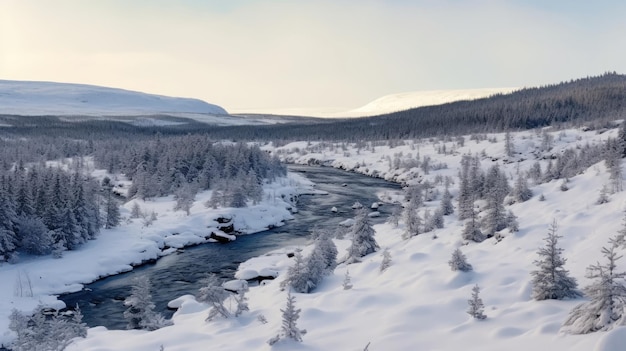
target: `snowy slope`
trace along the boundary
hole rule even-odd
[[[143,93],[119,89],[88,85],[48,82],[0,80],[0,114],[33,115],[88,115],[93,116],[134,115],[184,113],[220,115],[228,114],[223,108],[197,99],[170,97]]]
[[[364,257],[361,263],[340,266],[311,294],[295,294],[297,308],[301,309],[298,326],[308,330],[301,343],[282,341],[271,347],[265,342],[278,332],[281,322],[281,308],[285,307],[286,293],[280,289],[280,283],[293,260],[286,255],[294,249],[288,248],[241,263],[240,272],[268,268],[281,272],[278,279],[250,289],[248,294],[250,311],[237,318],[207,322],[208,306],[187,295],[175,303],[180,307],[173,317],[174,325],[155,331],[110,331],[100,327],[90,329],[87,339],[77,339],[68,351],[158,350],[161,345],[168,351],[213,350],[362,350],[370,343],[369,350],[508,351],[546,350],[593,351],[622,351],[626,336],[626,327],[584,335],[568,335],[559,330],[570,310],[586,298],[560,301],[534,301],[531,297],[530,272],[535,268],[533,261],[553,218],[558,222],[559,244],[567,261],[565,266],[583,287],[591,281],[585,277],[586,267],[604,259],[599,250],[621,229],[626,191],[610,194],[608,203],[596,205],[600,188],[611,181],[603,161],[599,162],[569,180],[569,191],[560,191],[561,180],[532,185],[533,197],[529,201],[506,206],[518,216],[520,232],[502,231],[503,240],[465,243],[461,238],[463,223],[453,214],[445,217],[445,228],[407,240],[402,239],[404,223],[375,225],[376,239],[382,248],[389,248],[393,265],[381,274],[382,251]],[[462,146],[455,141],[417,140],[391,147],[385,143],[365,145],[298,142],[279,147],[265,145],[265,149],[293,162],[304,163],[313,160],[362,173],[410,183],[422,180],[436,181],[437,177],[456,176],[462,154],[480,154],[483,169],[497,162],[513,183],[517,173],[527,170],[537,159],[545,171],[549,156],[567,149],[601,142],[616,135],[616,129],[603,132],[572,130],[549,132],[555,141],[550,152],[538,152],[542,136],[534,130],[511,134],[517,154],[511,158],[504,155],[504,134],[490,134],[487,140],[475,141],[466,136]],[[137,222],[106,233],[116,238],[115,245],[97,240],[59,260],[40,258],[17,264],[0,266],[0,278],[11,283],[18,271],[27,271],[36,279],[42,271],[48,274],[45,282],[34,281],[39,296],[77,287],[78,283],[120,263],[116,252],[122,247],[142,248],[136,241],[163,237],[144,232],[139,235]],[[418,155],[431,157],[431,165],[443,164],[425,175],[418,169],[394,168],[388,158],[414,159]],[[487,320],[475,321],[465,313],[473,284],[480,284]],[[473,273],[452,272],[447,263],[453,250],[460,247],[474,268]],[[17,298],[11,296],[13,284],[4,284],[0,289],[6,314],[8,303],[31,307],[37,298]],[[98,267],[80,265],[83,273],[73,272],[80,262],[96,252],[103,256]],[[162,223],[184,227],[185,232],[195,223],[173,223],[186,217],[169,213]],[[342,281],[348,269],[354,286],[351,290],[343,290]],[[340,257],[345,254],[348,240],[336,240]],[[439,199],[426,202],[424,210],[438,208]],[[172,199],[158,199],[141,206],[157,206]],[[626,270],[626,259],[617,262],[619,272]],[[459,183],[451,184],[451,192],[456,197]],[[392,194],[379,194],[382,199],[393,198]],[[268,323],[257,320],[262,314]],[[45,267],[53,261],[56,267]],[[546,201],[538,200],[542,193]],[[304,255],[311,249],[305,246]]]

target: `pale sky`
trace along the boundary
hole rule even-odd
[[[626,74],[626,1],[528,0],[477,1],[471,0],[317,0],[313,1],[201,0],[0,0],[0,79],[53,81],[92,84],[173,96],[194,97],[222,106],[230,112],[254,109],[265,110],[291,108],[356,108],[386,94],[424,90],[536,86],[613,71]]]

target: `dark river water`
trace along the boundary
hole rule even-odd
[[[379,199],[375,196],[379,192],[399,190],[401,186],[382,180],[326,167],[289,166],[290,171],[299,172],[315,183],[317,189],[328,192],[328,195],[302,195],[298,202],[298,213],[282,227],[254,234],[238,236],[236,240],[226,244],[210,243],[187,248],[182,252],[163,257],[153,264],[148,264],[136,268],[132,271],[105,278],[88,285],[81,291],[59,297],[69,306],[79,306],[84,316],[84,320],[90,327],[104,326],[110,329],[125,329],[127,323],[123,317],[124,306],[122,301],[130,294],[133,277],[147,275],[153,284],[152,295],[156,308],[169,318],[174,312],[167,309],[167,302],[186,294],[195,294],[200,287],[199,281],[209,272],[214,273],[224,279],[232,279],[240,262],[285,246],[305,243],[312,229],[317,227],[335,230],[343,220],[354,217],[353,203],[357,201],[368,207]],[[378,209],[382,217],[372,219],[373,224],[384,221],[392,211],[394,205],[386,204]],[[338,208],[338,213],[330,212],[333,206]]]

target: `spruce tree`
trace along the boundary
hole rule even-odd
[[[479,296],[480,290],[479,286],[476,284],[472,289],[472,295],[470,300],[468,300],[469,307],[467,313],[474,318],[480,320],[486,319],[487,316],[484,313],[484,305],[482,300]]]
[[[298,248],[294,254],[294,264],[288,268],[286,278],[281,283],[281,288],[286,289],[284,288],[290,287],[297,292],[304,293],[308,292],[310,284],[309,274],[306,262],[303,257],[302,250]]]
[[[119,206],[111,191],[106,191],[105,208],[106,219],[105,222],[105,228],[108,229],[114,228],[120,224],[121,218]]]
[[[288,292],[287,300],[287,304],[285,310],[281,309],[282,315],[282,324],[280,333],[268,341],[269,345],[273,345],[277,342],[282,339],[289,339],[293,340],[297,342],[302,342],[302,336],[306,334],[306,330],[300,329],[297,326],[297,321],[299,317],[301,310],[296,308],[295,303],[295,296],[291,295],[291,292]]]
[[[374,237],[375,232],[370,223],[366,210],[360,210],[357,214],[356,218],[351,230],[352,239],[345,262],[347,264],[359,262],[360,258],[374,252],[379,249],[379,247]]]
[[[142,276],[134,278],[131,294],[124,301],[124,305],[128,307],[124,312],[124,318],[128,320],[127,329],[134,329],[155,330],[171,324],[171,321],[167,321],[160,313],[154,311],[155,306],[152,300],[150,279],[146,276]]]
[[[531,272],[532,280],[532,297],[536,300],[555,299],[574,298],[581,295],[577,288],[577,283],[575,279],[569,276],[568,271],[563,268],[567,259],[560,257],[564,249],[558,248],[558,239],[562,237],[556,233],[558,228],[555,220],[549,227],[547,236],[544,239],[546,246],[539,249],[537,253],[541,258],[533,262],[538,269]]]
[[[440,208],[442,215],[447,216],[445,215],[450,215],[454,213],[454,207],[452,203],[452,196],[449,191],[448,187],[446,185],[440,204]]]
[[[459,248],[458,248],[453,251],[452,256],[448,263],[452,271],[458,271],[467,272],[473,269],[472,265],[468,263],[466,257]]]
[[[349,270],[346,270],[346,272],[344,276],[344,279],[342,283],[342,286],[344,290],[350,290],[353,286],[351,282],[351,278],[349,274]]]
[[[206,321],[212,321],[215,317],[220,316],[224,318],[229,318],[231,315],[230,311],[224,305],[224,301],[228,298],[229,294],[221,285],[216,275],[214,274],[210,274],[200,282],[204,285],[199,290],[196,299],[199,302],[203,302],[209,304],[210,308]]]
[[[626,318],[626,288],[621,281],[626,277],[626,272],[617,271],[616,261],[623,257],[617,254],[619,242],[613,237],[609,242],[610,248],[602,247],[602,253],[607,261],[604,265],[598,263],[588,267],[586,277],[594,280],[590,285],[583,288],[583,293],[590,301],[577,305],[570,313],[564,324],[564,331],[574,334],[584,334],[597,331],[609,330],[618,325],[622,325]]]
[[[381,271],[379,272],[384,272],[385,270],[391,266],[392,262],[391,254],[388,249],[389,248],[385,248],[383,251],[382,256],[383,256],[379,270]]]
[[[404,211],[404,215],[405,229],[403,235],[403,239],[409,239],[422,233],[422,220],[418,213],[419,207],[419,202],[416,198],[411,198],[408,203]]]

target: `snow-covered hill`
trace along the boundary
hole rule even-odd
[[[342,113],[345,117],[358,117],[378,115],[387,113],[400,111],[418,107],[438,105],[456,101],[467,100],[473,100],[488,97],[495,94],[502,93],[509,93],[515,90],[515,88],[492,88],[488,89],[447,90],[421,91],[410,92],[386,95],[356,109]]]
[[[207,103],[201,100],[188,98],[169,97],[119,89],[89,85],[49,82],[0,80],[0,114],[31,115],[56,115],[60,116],[77,115],[102,116],[120,116],[191,113],[196,114],[226,115],[227,113],[222,107]]]

